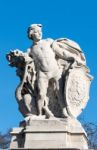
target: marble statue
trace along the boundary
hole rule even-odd
[[[33,41],[32,47],[28,48],[27,52],[23,52],[17,49],[12,51],[11,50],[9,54],[7,54],[7,58],[10,63],[10,66],[18,68],[17,69],[17,74],[20,78],[20,83],[16,90],[16,98],[19,105],[19,109],[21,113],[22,113],[24,117],[30,116],[34,117],[37,116],[42,117],[40,116],[45,116],[45,118],[56,117],[62,117],[64,118],[69,116],[74,117],[78,116],[79,114],[85,106],[88,100],[89,87],[91,79],[92,79],[90,75],[88,74],[89,70],[86,66],[86,60],[84,54],[78,44],[75,42],[65,38],[61,38],[56,40],[54,40],[50,38],[46,39],[42,39],[42,25],[40,24],[32,24],[28,29],[28,38]],[[56,112],[57,109],[57,114]]]
[[[88,149],[87,136],[83,128],[80,123],[76,118],[82,111],[85,107],[88,101],[89,97],[89,93],[90,85],[92,77],[89,73],[89,69],[86,65],[86,60],[84,54],[79,45],[75,42],[69,39],[65,38],[61,38],[54,40],[50,38],[46,39],[42,39],[42,24],[32,24],[28,29],[28,37],[32,42],[32,47],[28,48],[26,52],[23,52],[17,49],[10,51],[6,56],[10,66],[16,68],[16,75],[20,78],[20,82],[16,90],[15,94],[18,105],[20,111],[24,117],[24,121],[20,122],[20,127],[13,129],[11,133],[12,134],[12,138],[10,146],[10,149],[45,149],[72,149]]]

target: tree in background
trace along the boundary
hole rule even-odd
[[[10,131],[12,130],[10,129],[4,134],[0,133],[0,149],[8,149],[9,147],[10,142],[11,138]]]
[[[95,150],[97,150],[97,124],[89,123],[83,123],[83,126],[87,134],[88,138],[88,142],[89,148],[91,148]]]

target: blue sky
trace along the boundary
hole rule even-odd
[[[23,118],[18,109],[17,103],[15,99],[15,90],[18,84],[19,84],[19,80],[15,73],[15,69],[8,66],[8,63],[5,57],[6,53],[8,53],[10,49],[14,49],[17,48],[24,51],[31,45],[31,41],[27,38],[27,34],[26,32],[29,25],[35,23],[39,23],[43,24],[43,38],[47,38],[50,37],[54,39],[62,37],[66,37],[74,40],[79,43],[85,54],[87,60],[87,64],[91,71],[91,73],[94,77],[94,79],[91,86],[90,99],[87,106],[82,115],[85,121],[88,121],[97,123],[97,93],[96,89],[97,83],[97,7],[96,0],[58,0],[1,0],[0,3],[0,131],[5,132],[9,128],[16,127]]]

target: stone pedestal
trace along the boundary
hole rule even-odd
[[[88,149],[87,142],[87,138],[86,134],[81,125],[77,120],[67,118],[69,119],[57,119],[33,120],[29,120],[29,121],[24,127],[14,128],[12,132],[11,131],[12,138],[10,146],[10,149],[22,149],[43,150],[49,149],[52,150],[58,150],[65,149],[63,150],[70,149]]]

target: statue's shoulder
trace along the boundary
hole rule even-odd
[[[51,38],[48,38],[45,40],[51,44],[55,41]]]

